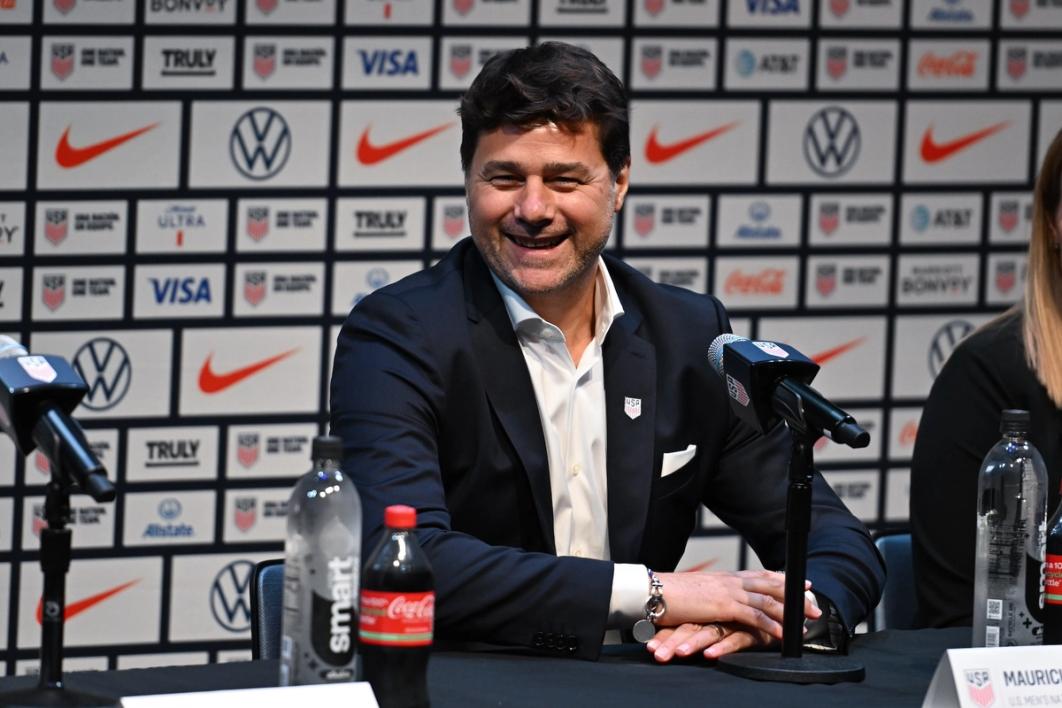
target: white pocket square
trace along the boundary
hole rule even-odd
[[[690,444],[685,450],[672,452],[664,453],[662,457],[661,473],[660,477],[663,478],[669,476],[683,467],[695,456],[697,449],[696,445]]]

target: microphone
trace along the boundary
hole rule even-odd
[[[854,448],[865,448],[870,442],[869,433],[860,426],[853,417],[832,403],[809,385],[819,370],[820,366],[789,345],[766,341],[755,341],[733,334],[720,334],[710,345],[708,357],[713,369],[726,383],[733,410],[739,417],[764,433],[780,417],[791,424],[823,434],[838,443]]]
[[[0,335],[0,428],[11,437],[22,455],[27,455],[37,447],[52,463],[53,476],[58,469],[60,474],[69,475],[70,479],[56,480],[62,483],[75,483],[99,503],[115,499],[115,488],[107,478],[105,469],[91,449],[79,424],[69,415],[78,405],[88,390],[86,383],[63,358],[50,355],[30,355],[22,345],[12,338]]]

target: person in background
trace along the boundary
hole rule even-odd
[[[654,283],[617,259],[602,253],[630,185],[628,102],[621,82],[591,53],[570,45],[551,42],[498,54],[487,62],[460,103],[463,135],[461,153],[472,238],[458,243],[437,265],[365,297],[352,311],[339,336],[331,386],[331,428],[346,444],[345,468],[359,488],[364,511],[366,549],[380,538],[384,507],[400,502],[418,509],[417,536],[435,569],[437,599],[436,635],[439,639],[514,645],[589,659],[597,658],[607,630],[628,630],[645,617],[654,577],[667,609],[655,620],[661,632],[646,645],[659,662],[703,652],[709,658],[780,639],[784,576],[772,571],[673,573],[704,504],[745,537],[768,569],[783,567],[789,437],[781,425],[763,437],[731,415],[726,389],[705,358],[710,341],[731,329],[723,306],[712,297]],[[840,648],[880,596],[884,569],[864,526],[852,516],[820,476],[815,477],[808,574],[813,593],[804,608],[821,646]]]
[[[918,602],[915,622],[921,626],[938,627],[972,625],[975,554],[977,478],[983,458],[1000,437],[999,423],[1002,409],[1028,409],[1032,424],[1027,438],[1041,451],[1048,471],[1048,514],[1059,504],[1059,484],[1062,479],[1062,213],[1062,131],[1049,145],[1036,181],[1024,300],[968,336],[958,345],[935,380],[921,418],[911,466],[910,501],[914,569]]]

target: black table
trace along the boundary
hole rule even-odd
[[[797,686],[749,681],[716,671],[710,663],[700,660],[657,666],[641,646],[609,647],[598,662],[541,657],[509,652],[439,652],[432,655],[429,678],[433,708],[468,708],[478,706],[519,706],[634,707],[680,705],[695,699],[698,704],[716,706],[824,707],[895,708],[920,705],[944,649],[969,646],[969,628],[938,630],[886,631],[858,637],[851,653],[866,665],[866,681],[855,684]],[[275,686],[278,666],[276,660],[195,666],[69,674],[67,685],[91,692],[130,695]],[[32,686],[36,680],[30,677],[0,678],[0,692]]]

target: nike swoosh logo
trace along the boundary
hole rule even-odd
[[[815,363],[821,366],[833,359],[853,349],[861,344],[865,341],[866,337],[860,337],[835,347],[821,352],[810,357]]]
[[[430,138],[452,126],[452,121],[444,124],[404,138],[381,145],[375,145],[370,141],[369,136],[371,125],[364,130],[360,137],[356,152],[357,160],[364,165],[373,165],[386,160],[407,149]]]
[[[1009,125],[1009,121],[1004,121],[950,141],[939,143],[934,140],[932,136],[933,128],[932,124],[927,128],[923,136],[920,148],[921,158],[928,163],[934,163],[944,160],[986,138],[1004,129]]]
[[[299,348],[295,348],[282,353],[237,369],[219,374],[214,372],[212,368],[212,352],[207,358],[200,369],[198,383],[201,391],[206,394],[213,394],[221,392],[297,352]]]
[[[656,164],[666,162],[699,145],[727,132],[737,126],[740,122],[736,121],[704,132],[678,142],[667,144],[660,143],[658,139],[658,127],[654,126],[645,145],[645,157],[649,163]]]
[[[134,580],[96,594],[75,602],[66,604],[64,610],[64,621],[68,621],[74,617],[101,603],[111,597],[120,593],[139,582],[139,580]],[[43,615],[43,597],[38,602],[36,613],[36,619],[39,625],[42,623]]]
[[[90,145],[79,147],[72,146],[69,141],[70,126],[68,126],[60,138],[55,151],[56,162],[62,167],[68,169],[74,168],[94,159],[143,134],[157,127],[160,123],[155,123]]]

